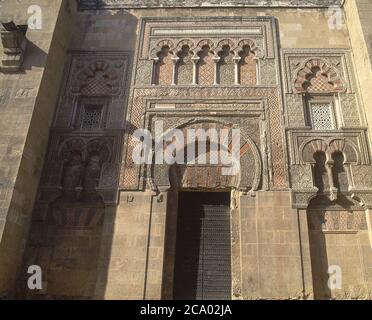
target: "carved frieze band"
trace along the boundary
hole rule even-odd
[[[365,211],[355,211],[351,212],[345,211],[330,211],[310,210],[309,215],[309,229],[314,231],[331,232],[345,233],[350,232],[356,232],[368,229],[366,215]]]
[[[273,19],[269,17],[257,17],[253,18],[233,17],[211,17],[205,18],[200,17],[196,18],[184,18],[180,19],[174,18],[142,18],[141,41],[139,50],[140,54],[139,59],[147,59],[150,55],[152,49],[163,39],[169,39],[175,48],[184,41],[188,41],[195,46],[202,44],[204,39],[209,39],[212,48],[217,48],[223,39],[229,39],[233,47],[237,47],[244,39],[251,39],[262,53],[260,55],[269,58],[274,58],[275,54],[273,24]]]

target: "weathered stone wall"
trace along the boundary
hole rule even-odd
[[[368,123],[370,128],[372,124],[372,93],[370,89],[372,86],[372,66],[371,62],[372,54],[372,29],[370,21],[372,10],[372,3],[367,0],[347,0],[344,5],[345,9],[345,16],[347,25],[349,32],[349,37],[353,53],[355,65],[355,69],[358,76],[358,81]]]
[[[306,246],[307,241],[306,237],[301,241],[297,210],[291,209],[290,192],[259,192],[256,197],[246,196],[241,197],[240,207],[241,257],[242,299],[302,299],[311,296],[312,286],[309,278],[303,279],[305,275],[311,272],[309,268],[303,270],[303,257],[307,253],[302,251]]]
[[[0,104],[0,177],[1,181],[0,192],[0,295],[5,295],[14,289],[14,283],[16,275],[19,269],[27,236],[34,201],[37,189],[49,134],[49,127],[59,93],[66,50],[69,46],[70,26],[67,3],[59,0],[52,1],[37,1],[42,10],[42,30],[27,30],[28,45],[23,66],[24,71],[11,74],[0,73],[0,91],[1,95]],[[35,2],[26,0],[21,2],[6,1],[1,3],[1,14],[12,19],[19,24],[26,23],[28,16],[27,8]]]
[[[346,211],[334,211],[314,209],[309,209],[307,213],[308,217],[309,239],[311,258],[313,280],[314,298],[319,299],[371,299],[371,292],[372,284],[371,269],[372,253],[367,220],[371,219],[369,214],[364,211],[355,211],[351,213]],[[328,287],[329,272],[333,273],[340,272],[341,287]],[[335,283],[335,277],[330,281]]]
[[[54,114],[54,119],[50,125],[50,135],[45,164],[42,169],[42,176],[35,205],[33,209],[32,224],[21,271],[18,276],[17,297],[47,297],[54,298],[65,297],[77,299],[102,298],[105,292],[109,259],[112,250],[111,242],[117,192],[118,162],[120,158],[122,132],[125,121],[124,115],[130,78],[130,61],[133,54],[135,41],[128,41],[116,28],[129,26],[128,33],[135,37],[134,28],[137,25],[119,14],[115,19],[108,13],[100,24],[106,31],[102,37],[87,29],[89,21],[76,17],[70,21],[73,37],[65,51],[67,58],[63,63],[64,74]],[[104,108],[100,119],[104,119],[96,130],[83,129],[83,113],[86,106],[95,103]],[[28,266],[33,264],[41,266],[43,273],[43,290],[39,292],[29,291],[26,286],[28,276],[25,272]],[[106,73],[103,78],[116,83],[115,90],[107,92],[103,84],[91,81],[95,74],[101,75],[102,71]],[[74,182],[79,173],[83,173],[74,190],[66,189],[66,181]],[[77,166],[70,156],[77,153],[81,157]],[[100,196],[95,191],[96,179],[100,181]],[[74,1],[70,1],[71,14],[75,14]],[[111,35],[107,31],[107,25],[114,27]],[[99,162],[93,162],[98,156]]]

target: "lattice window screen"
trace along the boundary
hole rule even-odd
[[[102,115],[102,109],[103,109],[102,105],[85,105],[84,108],[83,112],[81,128],[84,130],[92,130],[99,129],[100,127]]]
[[[335,129],[334,117],[332,107],[330,103],[311,103],[309,107],[310,107],[311,124],[313,129],[316,130],[331,130]]]

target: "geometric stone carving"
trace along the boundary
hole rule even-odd
[[[156,186],[170,186],[176,188],[187,188],[189,189],[202,188],[225,189],[231,187],[246,191],[251,190],[257,191],[261,182],[262,168],[262,164],[261,155],[255,143],[248,137],[241,137],[240,156],[240,167],[238,172],[231,174],[224,173],[224,170],[228,169],[219,158],[212,158],[212,153],[208,151],[204,154],[197,154],[198,148],[196,145],[184,145],[184,153],[185,159],[184,164],[168,166],[167,164],[156,164],[152,165],[150,171],[146,175],[151,177]],[[184,131],[185,141],[187,141],[187,129],[191,129],[196,130],[201,128],[206,131],[212,128],[218,130],[224,128],[223,124],[216,123],[211,120],[203,122],[200,120],[195,123],[190,123],[176,127]],[[187,149],[191,147],[195,149],[195,159],[190,159],[187,158]],[[204,163],[199,166],[198,161],[205,157]],[[225,147],[222,145],[218,144],[218,150]],[[210,145],[206,144],[207,149],[210,150]],[[232,144],[230,140],[227,144]],[[231,152],[227,151],[231,157]],[[189,162],[194,160],[195,163]]]
[[[234,60],[234,54],[231,50],[233,49],[228,45],[224,45],[218,55],[220,59],[217,64],[217,77],[218,75],[217,83],[224,85],[233,85],[235,82],[235,75],[236,69],[235,65],[236,63]],[[242,57],[237,57],[239,58],[235,58],[235,59],[239,59]]]
[[[343,122],[343,126],[346,127],[350,128],[355,127],[360,127],[361,125],[361,119],[358,104],[358,100],[355,94],[340,94],[340,99],[341,111]]]
[[[212,42],[210,50],[219,49],[214,52],[217,57],[220,50],[219,43],[226,40],[233,41],[236,48],[241,39],[245,39],[255,43],[256,47],[260,48],[258,56],[260,58],[265,57],[271,59],[275,57],[276,53],[273,46],[272,39],[276,37],[273,33],[273,22],[272,18],[265,17],[239,18],[239,20],[233,17],[224,17],[223,23],[220,18],[204,17],[197,18],[195,17],[186,17],[181,20],[173,18],[156,19],[150,18],[143,18],[142,21],[141,35],[142,41],[140,45],[140,59],[156,58],[156,53],[161,50],[153,51],[161,41],[170,43],[169,49],[174,52],[174,58],[181,49],[180,42],[188,42],[190,50],[194,50],[195,56],[202,47],[197,44],[207,39]],[[253,46],[249,45],[252,52],[258,53]],[[230,46],[233,52],[235,46]],[[235,52],[235,56],[238,56],[238,52]],[[198,50],[194,49],[198,46]]]
[[[358,101],[354,92],[355,79],[351,67],[352,61],[348,50],[322,49],[294,49],[284,51],[283,60],[283,76],[285,80],[285,89],[287,93],[286,106],[286,114],[288,126],[308,130],[311,125],[310,119],[312,114],[312,106],[315,101],[315,108],[322,104],[323,110],[321,121],[325,121],[329,124],[325,126],[316,125],[317,128],[322,128],[323,134],[325,130],[339,130],[340,132],[348,128],[354,128],[362,126],[359,111]],[[328,113],[332,113],[332,117],[324,117],[324,112]],[[296,94],[301,94],[299,98],[295,98]],[[324,104],[330,104],[329,110]],[[305,108],[306,113],[302,112]]]
[[[297,72],[297,76],[294,83],[294,88],[296,93],[330,93],[343,92],[345,89],[343,82],[337,73],[335,69],[326,62],[320,59],[312,59],[307,61],[304,67],[303,67]]]
[[[202,86],[210,86],[214,84],[215,70],[215,63],[213,59],[213,52],[211,52],[211,48],[207,45],[205,45],[202,49],[202,51],[198,53],[200,58],[197,65],[197,83]]]
[[[305,127],[307,120],[305,116],[304,107],[303,108],[304,103],[302,95],[286,94],[285,97],[286,101],[286,105],[287,125],[289,127],[299,128],[300,127]]]
[[[305,165],[294,165],[290,166],[291,183],[292,189],[297,190],[301,190],[308,189],[312,190],[314,186],[313,181],[313,177],[311,165],[307,164]]]
[[[81,130],[96,130],[100,128],[103,110],[101,109],[103,109],[102,105],[86,104],[88,105],[84,105],[83,112],[81,122]]]
[[[176,83],[179,85],[188,85],[192,83],[193,81],[192,76],[193,78],[193,68],[192,53],[189,46],[185,45],[178,54],[179,60],[177,64],[176,77]]]
[[[239,54],[241,58],[239,62],[239,78],[240,76],[239,83],[242,85],[253,85],[257,84],[257,59],[254,53],[250,47],[251,46],[245,45],[242,50]]]
[[[287,186],[288,184],[285,172],[285,163],[283,158],[282,139],[282,131],[280,125],[281,118],[279,114],[280,110],[277,94],[277,89],[271,88],[236,86],[231,87],[223,86],[210,87],[194,86],[196,87],[186,86],[179,87],[171,86],[154,86],[150,88],[135,88],[133,92],[133,101],[129,111],[131,116],[130,121],[130,126],[128,125],[123,159],[123,163],[121,175],[121,187],[127,189],[142,189],[139,178],[141,177],[140,166],[133,163],[132,152],[136,145],[136,140],[131,136],[135,129],[143,126],[143,116],[146,106],[151,104],[155,98],[157,103],[160,102],[159,97],[163,97],[170,101],[175,99],[180,102],[195,106],[195,99],[204,105],[208,105],[209,111],[216,110],[214,106],[218,105],[208,99],[212,96],[214,100],[219,99],[229,101],[226,105],[224,112],[218,111],[216,118],[217,122],[221,122],[222,115],[226,121],[226,113],[231,113],[231,106],[233,106],[235,115],[236,111],[235,103],[231,103],[231,100],[238,96],[255,97],[256,101],[262,97],[268,98],[264,102],[265,117],[270,120],[270,131],[267,127],[266,137],[261,141],[266,140],[268,147],[264,149],[260,145],[260,151],[265,163],[268,163],[268,168],[265,169],[272,188],[281,188]],[[253,131],[248,134],[248,138],[254,135],[259,138],[254,140],[257,146],[259,145],[261,137],[260,129],[252,130],[257,126],[250,123],[245,123],[252,117],[243,117],[243,109],[229,122],[234,123],[239,118],[242,123],[237,125],[241,130],[246,129]],[[182,110],[177,111],[185,117],[185,122],[195,119],[195,113],[191,116],[185,116]],[[177,128],[179,124],[173,123],[169,128]],[[166,118],[170,120],[176,118],[173,116]],[[206,118],[199,116],[200,121]],[[261,115],[263,111],[257,111]],[[190,110],[196,107],[189,107]],[[262,133],[262,138],[266,135]]]
[[[358,165],[352,165],[351,167],[352,177],[353,175],[354,188],[357,190],[372,190],[372,166]]]
[[[241,166],[248,173],[243,179],[242,187],[257,189],[263,188],[282,189],[288,187],[283,138],[280,92],[278,87],[279,75],[278,53],[276,49],[277,35],[273,18],[269,17],[235,18],[237,17],[214,17],[152,18],[143,18],[139,33],[138,54],[134,63],[137,74],[129,105],[120,185],[121,189],[143,190],[145,181],[149,178],[153,178],[155,184],[160,187],[170,185],[169,176],[169,166],[154,170],[157,176],[152,175],[151,166],[137,165],[132,158],[132,153],[137,144],[132,133],[139,128],[151,128],[153,116],[163,113],[170,128],[179,128],[180,124],[174,123],[175,118],[182,116],[188,124],[195,123],[220,123],[236,125],[239,129],[250,131],[247,135],[257,147],[249,149],[241,160],[248,163]],[[218,168],[207,165],[205,170],[189,166],[180,175],[182,185],[216,186],[221,182],[212,180],[220,175],[214,173]],[[148,82],[137,80],[149,78],[156,84],[157,72],[157,59],[164,48],[171,55],[166,74],[167,83],[172,85],[156,85],[150,87]],[[249,111],[239,110],[235,101],[238,97],[240,101],[244,96],[249,100],[262,102],[262,110]],[[237,183],[225,179],[221,184],[236,187]],[[164,111],[161,106],[169,105],[175,106]],[[149,64],[152,64],[152,74],[148,77]],[[250,156],[257,148],[259,157]],[[264,69],[264,78],[256,72]],[[231,119],[226,122],[227,113]],[[171,74],[173,81],[169,82]]]
[[[22,65],[27,44],[26,34],[27,30],[27,25],[17,25],[12,21],[8,22],[1,22],[2,26],[0,33],[1,33],[1,39],[4,51],[3,55],[1,60],[0,71],[7,72],[16,72],[20,70]]]
[[[310,107],[311,124],[313,129],[316,130],[333,130],[335,129],[333,112],[332,109],[331,105],[328,103],[311,103],[309,107]]]
[[[86,96],[106,96],[115,95],[119,93],[120,85],[120,81],[117,73],[114,69],[109,62],[102,60],[95,61],[78,73],[72,85],[72,94],[80,94]]]
[[[155,77],[155,84],[162,85],[170,85],[172,84],[173,74],[173,69],[172,52],[171,52],[169,47],[165,45],[157,55],[158,57],[158,61],[156,62]]]
[[[362,230],[367,230],[366,212],[362,211],[328,211],[322,212],[322,210],[314,210],[310,209],[309,212],[309,230],[320,230],[324,232],[356,232]]]

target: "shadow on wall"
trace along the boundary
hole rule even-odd
[[[102,11],[95,11],[92,15],[91,11],[82,11],[75,13],[76,24],[79,31],[73,37],[71,44],[71,49],[76,50],[95,50],[99,51],[112,50],[117,50],[134,51],[136,47],[136,33],[138,22],[138,18],[124,10],[110,11],[100,10]]]
[[[23,70],[30,70],[34,67],[41,68],[45,68],[46,63],[48,55],[47,55],[45,51],[44,51],[35,44],[29,41],[28,42],[25,57],[22,67]]]
[[[321,210],[316,204],[320,199],[321,195],[311,201],[313,202],[309,206],[307,212],[309,231],[309,239],[311,260],[311,264],[313,280],[313,285],[314,299],[327,300],[331,298],[331,292],[328,286],[328,266],[329,268],[327,253],[326,239],[322,229],[325,222],[325,210]]]
[[[48,57],[47,53],[40,48],[35,44],[31,42],[28,39],[24,60],[19,70],[15,71],[11,71],[3,70],[1,71],[5,74],[14,74],[14,73],[22,75],[26,74],[26,72],[32,70],[32,68],[41,68],[43,71],[46,66],[47,59]]]
[[[87,147],[83,152],[77,153],[71,152],[67,160],[63,158],[63,164],[51,161],[47,162],[44,168],[43,176],[49,172],[48,181],[52,181],[50,185],[41,182],[38,194],[37,202],[33,210],[32,220],[26,248],[15,294],[17,298],[40,299],[104,299],[106,294],[116,216],[116,196],[106,200],[110,196],[118,192],[118,185],[100,191],[98,197],[96,190],[103,173],[101,165],[106,162],[97,160],[96,149]],[[128,45],[133,49],[136,42],[135,33],[138,18],[119,12],[111,15],[106,14],[89,16],[85,13],[77,13],[74,19],[78,19],[77,24],[87,24],[88,33],[83,27],[80,33],[75,35],[72,44],[72,49],[88,50],[98,52],[112,50],[120,51],[124,50],[120,41],[110,41],[111,46],[106,46],[106,42],[98,41],[97,38],[110,39],[111,34],[116,40],[120,30],[124,35],[128,33]],[[47,56],[36,44],[29,43],[28,49],[24,66],[25,72],[35,67],[44,66]],[[43,290],[32,292],[27,288],[27,280],[30,276],[27,272],[29,265],[39,265],[43,271]],[[68,134],[73,136],[78,140],[85,137],[86,133],[82,134],[67,127],[62,129]],[[119,134],[137,129],[131,123],[126,123]],[[91,23],[93,19],[98,30],[94,35]],[[79,143],[74,143],[71,150],[79,149]],[[86,36],[91,37],[89,46],[84,40]],[[53,62],[58,64],[57,57],[49,57]],[[107,32],[107,25],[113,25],[112,31]],[[101,130],[97,133],[100,137],[106,133]],[[52,140],[49,148],[55,148]],[[102,26],[106,33],[99,31]],[[128,23],[132,23],[130,27],[125,27]],[[127,81],[130,81],[130,69]],[[120,154],[122,150],[114,150]],[[73,45],[79,42],[78,47]],[[69,85],[63,82],[62,86]],[[47,156],[53,151],[49,150]],[[129,16],[129,21],[124,21]],[[116,147],[121,149],[121,144]],[[120,117],[125,118],[124,113]],[[90,134],[95,135],[92,130]],[[115,175],[120,176],[117,171]]]
[[[327,300],[332,299],[332,293],[328,285],[329,275],[328,271],[330,266],[328,259],[326,234],[324,232],[327,221],[326,214],[328,210],[336,205],[340,206],[344,210],[350,212],[350,208],[353,203],[340,193],[336,202],[331,202],[325,195],[320,194],[311,201],[308,207],[307,212],[309,231],[309,238],[311,262],[313,281],[313,285],[314,299],[321,300]]]

